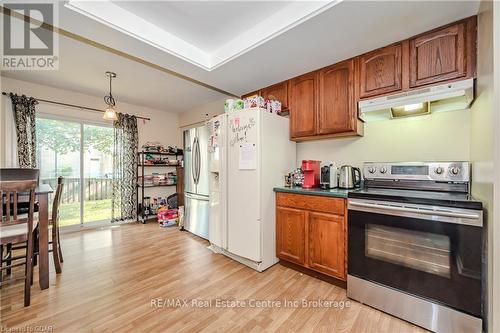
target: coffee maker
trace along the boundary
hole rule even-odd
[[[321,167],[321,172],[320,187],[323,189],[329,189],[336,188],[338,187],[338,183],[337,168],[335,164],[335,162],[329,162],[329,163]]]
[[[302,170],[304,177],[302,188],[316,188],[320,186],[320,161],[312,160],[302,160]]]

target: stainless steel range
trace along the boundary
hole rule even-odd
[[[469,193],[470,185],[470,168],[468,162],[407,162],[403,163],[364,163],[365,188],[348,194],[348,267],[347,296],[435,332],[482,332],[483,276],[483,221],[482,204],[472,199]]]

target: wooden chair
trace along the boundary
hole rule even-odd
[[[52,210],[52,216],[48,224],[52,226],[52,240],[48,243],[53,246],[48,251],[53,253],[53,259],[56,271],[59,275],[62,271],[61,264],[63,261],[63,259],[60,241],[59,224],[59,208],[61,201],[62,193],[64,185],[64,180],[62,176],[58,176],[58,182],[57,187],[53,201]],[[38,249],[38,237],[36,240],[36,249]],[[36,251],[35,255],[38,255],[38,251]]]
[[[62,273],[62,268],[61,264],[63,260],[60,238],[59,223],[59,208],[61,201],[63,188],[64,184],[64,180],[61,175],[58,179],[57,187],[55,193],[53,201],[52,210],[52,216],[48,224],[52,226],[52,234],[51,241],[49,241],[49,246],[52,245],[52,247],[48,251],[53,253],[53,259],[56,272],[58,274]],[[38,223],[35,223],[36,226],[33,233],[34,241],[33,265],[37,265],[37,258],[39,254],[39,234]],[[23,244],[12,248],[15,250],[23,248],[26,248],[27,244]],[[33,280],[30,281],[33,283]]]
[[[39,175],[39,169],[21,168],[0,168],[0,181],[13,181],[36,180],[38,185]],[[29,196],[23,196],[18,198],[17,205],[17,212],[18,216],[24,214],[28,215],[29,207]],[[5,259],[7,259],[7,264],[10,265],[10,261],[8,260],[12,255],[12,251],[21,248],[26,248],[26,244],[22,245],[17,245],[13,248],[12,244],[6,244],[5,249]],[[35,201],[34,208],[35,213],[39,211],[39,205],[37,201]],[[2,201],[3,215],[6,211],[6,203]],[[11,270],[10,268],[6,270],[7,275],[11,275]],[[12,201],[10,205],[11,212],[13,212]],[[36,266],[36,259],[34,263]]]
[[[58,250],[59,260],[61,263],[64,262],[62,252],[61,244],[60,240],[59,221],[59,207],[61,202],[63,187],[64,189],[64,181],[63,177],[60,176],[58,179],[58,185],[56,193],[57,195],[57,207],[53,206],[52,215],[52,231],[53,239],[57,239],[56,249]],[[56,215],[54,215],[54,210],[56,213]],[[53,249],[54,247],[54,243],[52,243],[53,245]],[[56,237],[53,236],[56,234]]]
[[[17,181],[11,180],[0,180],[0,197],[3,201],[5,195],[5,207],[6,211],[5,218],[3,216],[3,203],[0,207],[0,217],[5,220],[0,224],[0,274],[4,270],[10,269],[17,266],[25,265],[25,273],[24,278],[25,282],[24,293],[24,306],[30,306],[30,292],[33,270],[33,265],[32,261],[33,255],[33,229],[34,221],[33,221],[35,198],[35,191],[37,184],[37,180],[21,180]],[[25,256],[11,257],[6,261],[3,257],[3,244],[17,244],[19,243],[26,243],[26,251]],[[27,218],[18,218],[18,213],[17,209],[18,203],[18,193],[29,192],[29,206]],[[18,263],[12,263],[23,258],[25,261]],[[0,275],[0,286],[3,282]],[[4,263],[8,264],[4,267]]]

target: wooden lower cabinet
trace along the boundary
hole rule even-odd
[[[312,212],[309,213],[308,226],[309,247],[308,250],[308,267],[328,275],[341,279],[345,279],[345,225],[343,216]]]
[[[306,212],[301,210],[291,208],[279,207],[277,209],[277,220],[280,221],[277,225],[277,256],[282,259],[301,265],[306,264],[305,255],[306,223]]]
[[[294,263],[307,268],[344,281],[346,280],[346,257],[347,257],[345,199],[286,193],[277,193],[276,222],[277,239],[276,243],[277,251],[277,257],[282,260]],[[321,207],[337,207],[333,209],[329,208],[321,212]],[[295,204],[300,202],[308,203],[303,205]],[[312,204],[316,199],[319,204]]]

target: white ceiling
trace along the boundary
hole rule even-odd
[[[290,1],[276,1],[268,2],[242,1],[232,2],[228,1],[206,2],[187,1],[183,2],[177,1],[145,1],[141,2],[123,1],[111,1],[118,6],[140,17],[147,18],[149,22],[165,31],[170,32],[189,43],[197,46],[204,51],[211,52],[221,47],[228,41],[233,39],[262,21],[271,13],[277,11],[290,4]]]
[[[124,33],[208,71],[217,68],[301,23],[330,8],[342,0],[298,1],[283,1],[279,2],[261,1],[247,2],[241,1],[164,1],[160,2],[116,1],[107,0],[93,1],[69,0],[65,7]]]
[[[177,54],[168,51],[108,23],[92,19],[61,4],[59,8],[59,26],[71,32],[232,93],[239,95],[363,53],[478,13],[479,1],[355,1],[345,0],[321,12],[316,12],[310,17],[250,49],[240,53],[216,68],[207,70]],[[12,72],[7,74],[17,78],[99,95],[106,91],[106,82],[103,74],[105,70],[115,70],[119,76],[116,87],[117,99],[177,112],[189,110],[196,106],[225,97],[221,94],[85,44],[61,38],[61,69],[57,72]],[[265,14],[274,10],[276,14],[291,6],[290,2],[214,2],[210,1],[186,3],[174,2],[128,1],[110,3],[124,11],[133,11],[135,16],[150,22],[163,32],[167,30],[189,45],[196,44],[201,53],[213,53],[221,49],[221,45],[241,47],[238,37],[253,26],[257,26],[270,17]],[[327,2],[315,2],[322,5]]]

